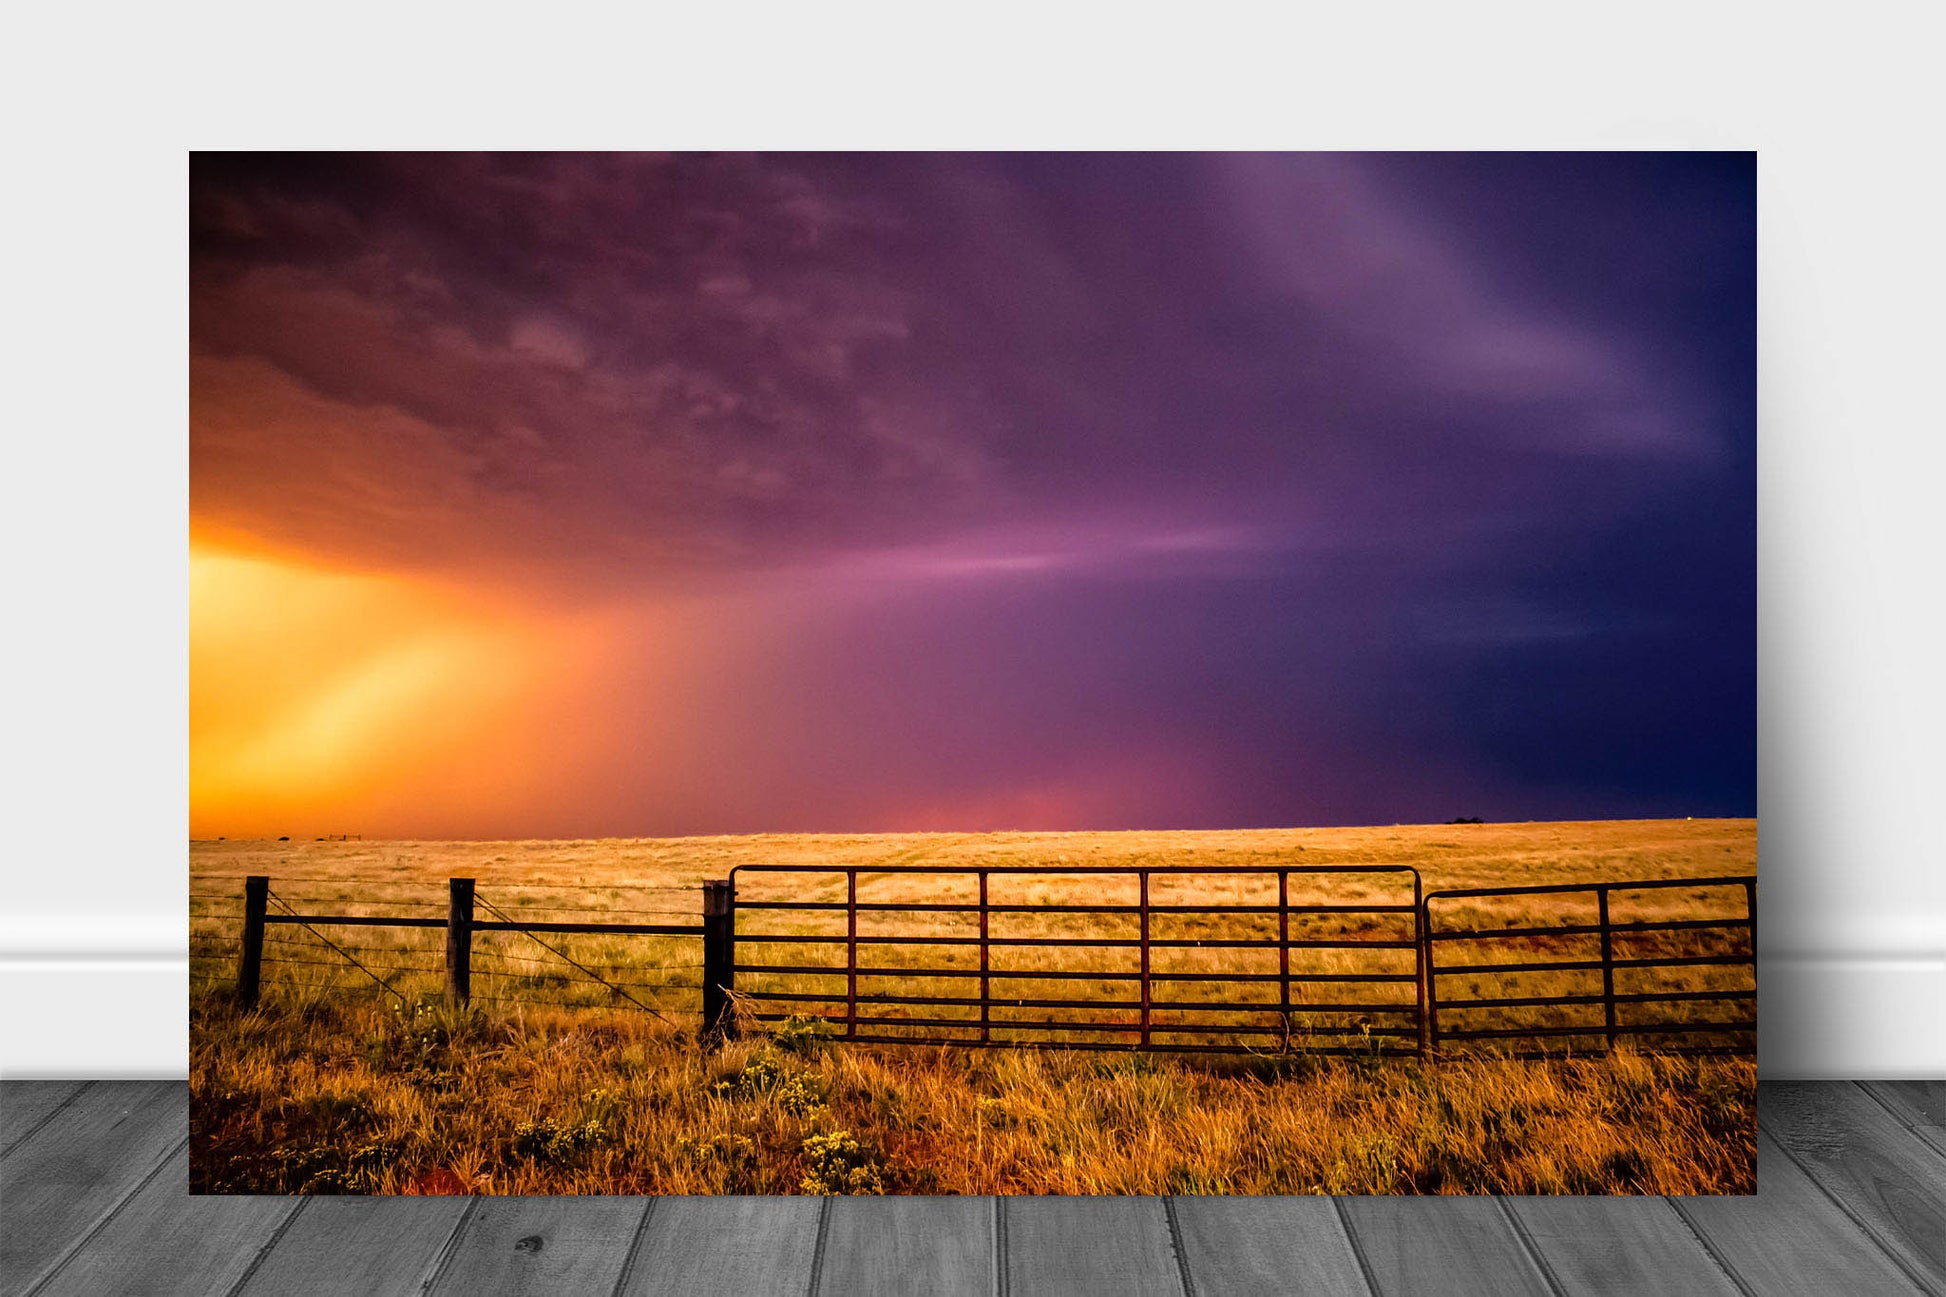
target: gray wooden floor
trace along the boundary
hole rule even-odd
[[[469,1294],[724,1294],[1110,1294],[1120,1297],[1287,1293],[1366,1294],[1946,1294],[1946,1082],[1764,1084],[1760,1104],[1760,1194],[1745,1198],[716,1199],[194,1198],[187,1195],[186,1087],[180,1082],[10,1082],[0,1085],[0,1291],[9,1294]]]

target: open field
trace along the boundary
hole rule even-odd
[[[539,944],[510,932],[476,947],[473,1010],[418,1007],[439,989],[439,929],[271,929],[263,1009],[241,1014],[226,1001],[242,875],[269,873],[275,894],[299,912],[443,915],[446,877],[477,877],[483,903],[524,917],[577,921],[693,922],[701,883],[748,864],[1209,868],[1414,865],[1427,889],[1710,877],[1755,872],[1755,823],[1747,820],[1419,826],[1234,832],[750,837],[560,843],[199,842],[192,846],[192,1067],[197,1185],[216,1190],[763,1192],[871,1190],[961,1192],[1732,1192],[1752,1187],[1754,1067],[1748,1058],[1587,1057],[1602,1042],[1579,1007],[1473,1009],[1467,1026],[1577,1030],[1555,1041],[1574,1058],[1415,1060],[1411,978],[1361,986],[1356,1010],[1279,1014],[1273,952],[1197,947],[1157,951],[1156,977],[1251,974],[1260,985],[1180,981],[1155,1019],[1179,1041],[1244,1043],[1251,1055],[1190,1062],[1161,1055],[823,1045],[814,1038],[765,1043],[766,1022],[719,1054],[697,1048],[695,939],[574,935]],[[1128,994],[1122,951],[1039,945],[998,966],[1022,976],[1001,994],[1102,999]],[[869,948],[878,965],[953,969],[966,950],[926,942],[966,930],[964,914],[866,915],[899,941]],[[890,1033],[971,1038],[970,1010],[885,1003],[966,993],[961,976],[875,981],[877,1020],[953,1023]],[[1434,923],[1499,929],[1586,921],[1590,895],[1455,902]],[[1131,877],[995,876],[993,901],[1032,906],[1129,901]],[[803,939],[762,945],[764,961],[830,965],[831,912],[748,911],[738,929]],[[1293,873],[1290,901],[1364,905],[1411,899],[1409,875]],[[1158,877],[1150,901],[1249,905],[1274,899],[1274,873]],[[1681,922],[1741,909],[1741,889],[1679,887],[1630,895],[1624,919]],[[1584,992],[1585,972],[1536,972],[1447,978],[1466,999]],[[1747,968],[1618,969],[1618,992],[1717,994]],[[887,903],[967,899],[970,877],[864,873],[858,895]],[[1411,934],[1406,915],[1305,914],[1292,937],[1369,941]],[[809,998],[770,1009],[843,1017],[842,974],[790,974],[738,981]],[[1533,962],[1585,954],[1586,938],[1532,936],[1441,944],[1443,964],[1472,949]],[[1409,949],[1293,951],[1292,971],[1322,975],[1413,966]],[[1155,935],[1186,941],[1268,933],[1266,915],[1156,915]],[[1126,938],[1115,916],[995,914],[996,932]],[[746,873],[738,898],[844,899],[842,876]],[[1725,952],[1720,930],[1636,932],[1619,955],[1683,957]],[[994,1010],[995,1040],[1029,1040],[1029,1010]],[[1344,999],[1342,983],[1299,985],[1293,1007]],[[1699,1007],[1632,1002],[1627,1023]],[[1197,998],[1252,996],[1243,1010],[1198,1010]],[[1106,1030],[1067,1034],[1069,1044],[1128,1039]]]
[[[1646,879],[1748,873],[1756,869],[1755,820],[1682,820],[1484,824],[1218,831],[855,835],[798,834],[528,842],[416,841],[195,841],[190,848],[191,881],[251,873],[341,877],[349,894],[366,882],[415,883],[437,892],[452,875],[476,875],[483,889],[494,883],[697,886],[741,864],[1057,864],[1150,865],[1409,864],[1421,870],[1428,889],[1553,883],[1600,878]]]

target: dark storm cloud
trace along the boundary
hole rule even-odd
[[[230,158],[200,164],[194,209],[194,344],[214,391],[246,386],[325,427],[315,436],[208,435],[198,440],[198,485],[210,510],[257,525],[287,516],[286,495],[324,496],[316,513],[361,515],[362,499],[332,495],[334,475],[402,476],[427,509],[461,557],[484,543],[545,561],[623,557],[673,563],[761,556],[765,545],[845,533],[851,511],[903,513],[916,493],[931,510],[979,477],[976,443],[939,431],[933,412],[902,419],[897,392],[858,380],[872,353],[899,345],[911,312],[899,289],[852,261],[878,220],[866,205],[843,203],[782,168],[744,160],[436,158],[257,167]],[[438,463],[398,461],[401,437]]]
[[[1178,819],[1245,822],[1454,814],[1746,813],[1754,808],[1754,184],[1748,156],[789,156],[785,157],[198,157],[192,173],[193,503],[198,523],[337,557],[565,586],[678,584],[714,573],[791,588],[885,591],[878,621],[803,658],[834,707],[924,676],[906,714],[983,713],[984,746],[954,745],[956,769],[1020,767],[1066,701],[1085,698],[1089,752],[1148,746],[1207,753],[1220,775]],[[1008,679],[916,673],[910,663],[941,656],[1018,662]]]
[[[403,416],[464,473],[422,485],[457,516],[510,510],[516,543],[549,548],[551,530],[528,536],[523,500],[587,512],[653,555],[765,560],[806,545],[862,543],[988,520],[995,511],[1146,507],[1229,516],[1241,487],[1249,508],[1281,515],[1292,495],[1346,532],[1404,517],[1472,531],[1488,506],[1544,490],[1564,507],[1602,508],[1619,493],[1614,475],[1660,482],[1726,450],[1729,437],[1686,388],[1694,376],[1653,369],[1642,342],[1561,304],[1521,304],[1439,226],[1399,206],[1382,183],[1390,163],[1337,157],[1084,158],[1019,159],[409,158],[199,162],[195,209],[195,347],[206,368],[228,372],[262,361],[249,387],[289,379],[288,399],[322,398],[351,424],[326,438],[332,464],[391,474],[398,432],[360,434],[372,412]],[[252,460],[212,437],[197,462],[213,507],[249,512],[248,495],[321,477],[291,440]]]

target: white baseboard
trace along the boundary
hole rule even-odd
[[[141,913],[102,914],[14,913],[0,920],[0,1076],[12,1078],[179,1078],[187,1076],[188,943],[186,910],[175,918]]]
[[[172,958],[43,958],[0,955],[0,1078],[186,1078],[188,1070],[187,1030],[188,962],[180,953]]]
[[[187,960],[178,954],[55,956],[42,950],[0,954],[0,1077],[186,1077]],[[1759,1074],[1769,1079],[1892,1078],[1946,1078],[1946,956],[1923,954],[1902,957],[1766,954],[1760,966]]]
[[[1759,1073],[1767,1079],[1946,1079],[1946,954],[1923,952],[1906,955],[1861,954],[1839,955],[1783,953],[1761,957],[1759,969]]]

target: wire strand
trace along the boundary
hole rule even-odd
[[[608,884],[569,884],[515,883],[489,879],[485,880],[498,890],[543,890],[587,892],[596,891],[629,891],[700,892],[700,885],[620,883]]]
[[[304,965],[340,969],[346,967],[341,961],[266,956],[261,962],[297,965]],[[444,971],[440,968],[428,966],[409,966],[369,965],[368,969],[387,972],[438,975]]]
[[[679,908],[637,908],[537,905],[511,906],[511,912],[517,914],[537,913],[542,914],[575,913],[598,914],[666,915],[692,915],[694,910]]]
[[[474,969],[474,976],[497,977],[516,980],[562,984],[573,984],[580,980],[565,974],[536,974]],[[641,982],[639,981],[604,981],[603,985],[652,989],[662,987],[672,987],[682,989],[700,989],[701,982],[671,981]],[[835,998],[842,1001],[842,995]]]
[[[321,942],[342,954],[345,958],[388,992],[395,995],[400,994],[385,979],[372,971],[354,957],[318,932],[308,924],[300,922],[298,926],[302,926]],[[277,894],[266,889],[267,898],[273,900],[290,914],[295,915],[295,911]]]
[[[658,1011],[637,999],[619,986],[603,978],[528,930],[523,934],[594,980],[608,986],[617,994],[637,1005],[670,1026],[676,1025]],[[514,922],[505,912],[476,894],[475,900],[490,912],[496,914],[502,922]]]

